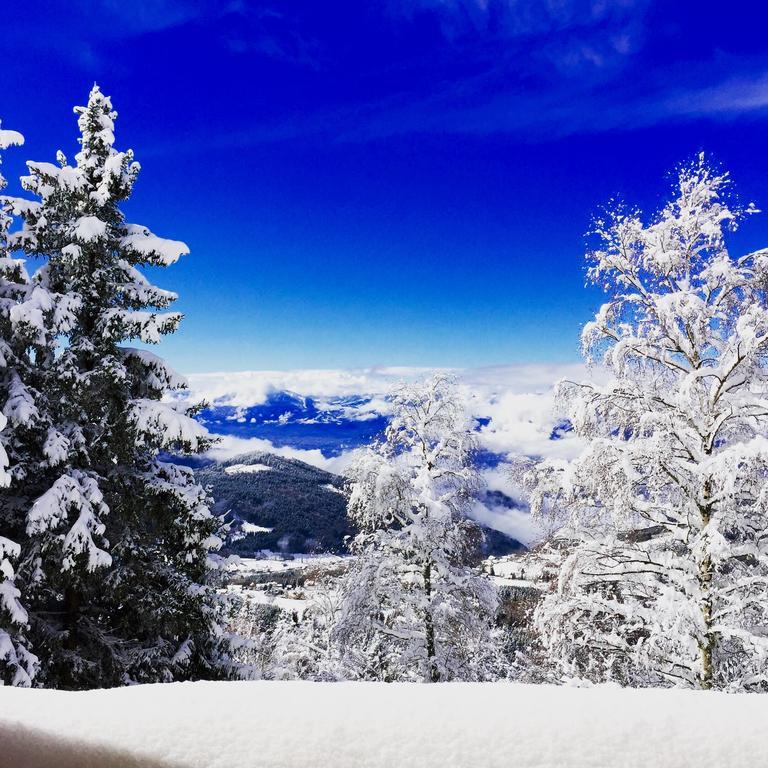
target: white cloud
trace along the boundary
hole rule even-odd
[[[193,398],[202,398],[212,403],[236,406],[250,406],[265,402],[270,393],[284,391],[321,400],[333,397],[361,395],[383,397],[399,380],[412,380],[437,370],[455,373],[460,384],[487,398],[497,391],[523,393],[548,391],[560,378],[584,378],[590,375],[587,368],[581,363],[563,364],[518,364],[477,368],[376,367],[349,369],[300,369],[281,371],[253,371],[194,373],[187,376]]]
[[[542,530],[531,517],[526,506],[525,495],[515,482],[510,471],[510,467],[504,463],[497,467],[483,472],[483,478],[489,491],[500,491],[521,506],[513,509],[497,504],[476,502],[471,513],[474,520],[507,534],[528,546],[542,538]]]
[[[352,450],[344,452],[339,456],[327,457],[318,449],[305,450],[286,446],[276,447],[271,441],[260,438],[243,438],[228,435],[219,437],[219,443],[206,454],[215,461],[223,461],[243,454],[257,452],[274,454],[286,458],[299,460],[305,463],[335,474],[343,474],[346,469],[354,458],[356,451]]]
[[[578,440],[570,434],[556,441],[549,438],[553,429],[563,418],[554,408],[553,385],[563,378],[582,381],[602,378],[602,372],[588,369],[582,364],[520,364],[516,365],[463,369],[446,369],[456,376],[469,413],[474,417],[490,419],[490,423],[480,429],[479,438],[482,448],[499,454],[570,458],[580,450]],[[367,369],[268,371],[193,374],[189,378],[191,400],[204,400],[212,404],[233,406],[241,408],[264,403],[271,393],[287,391],[302,397],[312,397],[321,408],[328,407],[328,399],[338,397],[363,396],[372,400],[360,406],[343,407],[343,417],[364,420],[389,411],[385,397],[390,388],[400,380],[415,379],[431,373],[430,368],[376,367]],[[349,460],[327,459],[319,450],[277,449],[267,440],[256,438],[246,439],[227,436],[213,452],[218,457],[230,457],[249,450],[263,450],[294,457],[323,468],[346,466]]]
[[[302,369],[283,371],[263,371],[221,372],[194,374],[187,376],[193,398],[203,399],[213,404],[245,407],[264,403],[272,392],[288,391],[304,397],[311,397],[323,400],[328,398],[361,395],[371,396],[384,395],[395,382],[403,378],[415,378],[426,373],[429,369],[409,368],[374,368],[355,369]]]
[[[468,33],[490,31],[509,40],[524,38],[541,38],[566,33],[575,36],[589,34],[594,38],[611,37],[643,27],[649,0],[625,0],[621,3],[595,2],[580,0],[557,0],[553,2],[538,0],[389,0],[388,5],[391,15],[411,20],[420,13],[429,12],[437,15],[444,36],[449,39],[459,37]]]
[[[501,506],[493,506],[477,503],[474,507],[471,514],[474,520],[490,528],[506,534],[527,546],[541,540],[542,536],[542,531],[526,509],[511,509]]]
[[[680,116],[700,116],[735,115],[768,109],[768,73],[763,72],[727,79],[714,85],[673,94],[661,102],[660,109],[671,115]]]

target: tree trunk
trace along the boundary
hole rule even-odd
[[[81,596],[78,590],[71,587],[67,587],[64,594],[65,610],[66,614],[65,617],[67,633],[66,647],[71,650],[77,649],[77,636],[80,608]]]
[[[705,628],[705,634],[700,646],[702,668],[701,687],[705,689],[711,689],[713,682],[713,655],[715,639],[712,629],[712,605],[711,586],[713,571],[711,556],[706,555],[699,568],[699,582],[704,594],[702,605],[702,612]]]
[[[432,682],[438,682],[440,678],[440,674],[436,664],[434,625],[430,606],[427,607],[425,613],[425,632],[427,661],[429,673],[429,680]],[[431,579],[431,563],[427,562],[425,566],[423,575],[426,595],[428,603],[430,602],[432,590]]]
[[[702,669],[700,683],[702,689],[711,689],[713,684],[713,655],[715,643],[715,638],[712,628],[712,616],[713,612],[712,595],[713,565],[711,556],[707,553],[700,562],[698,568],[698,581],[702,594],[702,598],[700,607],[704,625],[704,635],[699,644]],[[704,503],[701,509],[704,529],[711,522],[712,508],[709,502],[711,491],[710,481],[706,480],[704,486]]]

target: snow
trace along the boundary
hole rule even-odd
[[[102,221],[95,216],[81,216],[75,223],[73,230],[73,235],[79,240],[83,242],[90,242],[99,239],[105,235],[107,227],[106,223]]]
[[[62,552],[61,569],[65,571],[74,568],[78,556],[85,553],[87,557],[87,570],[92,571],[111,564],[112,558],[106,551],[98,547],[93,538],[103,536],[105,527],[98,517],[109,512],[96,480],[81,470],[72,469],[69,474],[64,474],[55,481],[52,486],[35,501],[27,517],[27,534],[31,536],[68,525],[72,511],[78,511],[78,516],[65,535],[60,536]]]
[[[43,447],[43,453],[51,466],[54,466],[63,463],[67,458],[69,454],[70,443],[68,439],[57,430],[51,427],[48,431]]]
[[[31,394],[20,379],[18,375],[14,373],[9,384],[9,397],[3,409],[3,416],[13,425],[21,425],[29,423],[38,416],[38,412]]]
[[[4,129],[0,129],[0,150],[16,145],[16,146],[24,144],[24,138],[21,133],[12,130]]]
[[[169,404],[139,397],[131,402],[131,417],[139,434],[162,438],[163,447],[172,446],[180,444],[190,447],[192,451],[196,450],[199,444],[208,438],[207,431],[197,421],[183,413],[179,412]]]
[[[125,334],[124,338],[137,338],[146,344],[155,344],[160,342],[162,336],[174,331],[182,316],[176,312],[160,313],[149,311],[139,311],[127,310],[113,307],[102,311],[100,321],[103,327],[103,335],[107,337],[117,332]]]
[[[242,531],[246,533],[267,533],[271,532],[274,528],[260,526],[244,521],[241,525]]]
[[[294,614],[299,620],[310,605],[309,601],[305,599],[291,598],[278,595],[274,595],[262,590],[245,589],[237,585],[229,586],[229,592],[241,595],[250,602],[265,605],[272,605],[290,614]]]
[[[681,768],[720,768],[763,764],[766,754],[764,727],[768,714],[768,696],[649,689],[590,688],[464,683],[428,685],[367,683],[197,682],[77,692],[0,688],[0,736],[5,764],[27,768],[62,768],[172,765],[181,768],[267,767],[272,768],[385,768],[453,768],[460,766],[535,768]]]
[[[229,568],[243,575],[263,573],[270,573],[291,570],[330,566],[349,560],[349,556],[331,555],[296,554],[285,557],[277,555],[258,558],[239,558]]]
[[[7,615],[13,624],[24,626],[28,623],[28,614],[19,600],[20,592],[14,583],[15,573],[9,559],[17,559],[20,553],[19,545],[2,536],[0,536],[0,584],[0,607]],[[0,660],[4,655],[0,653]]]
[[[47,177],[53,180],[62,187],[66,189],[73,190],[81,187],[86,183],[82,173],[78,168],[69,166],[64,167],[60,167],[48,162],[40,162],[28,161],[26,164],[32,175],[21,177],[21,181],[23,188],[31,190],[36,188],[37,182],[34,176],[38,175],[43,179]],[[50,190],[49,186],[43,183],[41,192],[46,192]]]
[[[183,255],[189,254],[189,247],[184,242],[159,237],[150,232],[147,228],[140,225],[128,224],[126,228],[127,233],[121,240],[122,246],[140,256],[148,262],[161,266],[169,266],[174,263]]]
[[[53,308],[54,303],[50,293],[39,286],[35,286],[23,301],[12,306],[9,311],[9,317],[14,327],[25,325],[37,331],[37,337],[40,343],[45,343],[45,335],[46,327],[45,314]]]
[[[146,370],[146,379],[148,386],[158,389],[179,389],[187,386],[186,378],[176,372],[162,358],[148,350],[126,347],[122,347],[120,351],[124,358],[140,361]]]
[[[540,589],[540,585],[533,581],[494,576],[491,580],[499,587],[513,587],[525,589]]]
[[[266,464],[237,464],[225,467],[224,471],[227,474],[242,474],[257,473],[274,469]]]

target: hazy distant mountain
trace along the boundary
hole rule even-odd
[[[305,450],[319,449],[327,456],[336,456],[346,450],[368,443],[382,432],[388,422],[385,416],[364,408],[371,402],[371,398],[354,396],[325,398],[321,401],[288,392],[273,392],[263,403],[242,407],[225,404],[212,405],[200,412],[198,418],[212,433],[247,438],[257,437],[268,440],[277,447],[288,446]]]

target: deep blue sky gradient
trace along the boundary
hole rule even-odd
[[[27,146],[7,151],[3,165],[13,193],[25,159],[52,160],[58,147],[74,156],[76,127],[71,107],[83,103],[94,80],[114,99],[118,148],[134,147],[143,170],[127,212],[132,220],[191,245],[192,255],[152,278],[182,295],[178,305],[187,315],[181,331],[158,350],[182,371],[385,365],[473,365],[578,359],[578,330],[600,304],[599,291],[584,288],[583,251],[591,217],[614,194],[653,209],[667,190],[669,170],[703,148],[732,172],[740,197],[768,208],[768,11],[759,3],[531,0],[378,0],[367,2],[208,2],[204,0],[9,2],[0,11],[1,116],[5,126],[25,133]],[[754,217],[732,241],[738,250],[768,245],[768,214]]]

